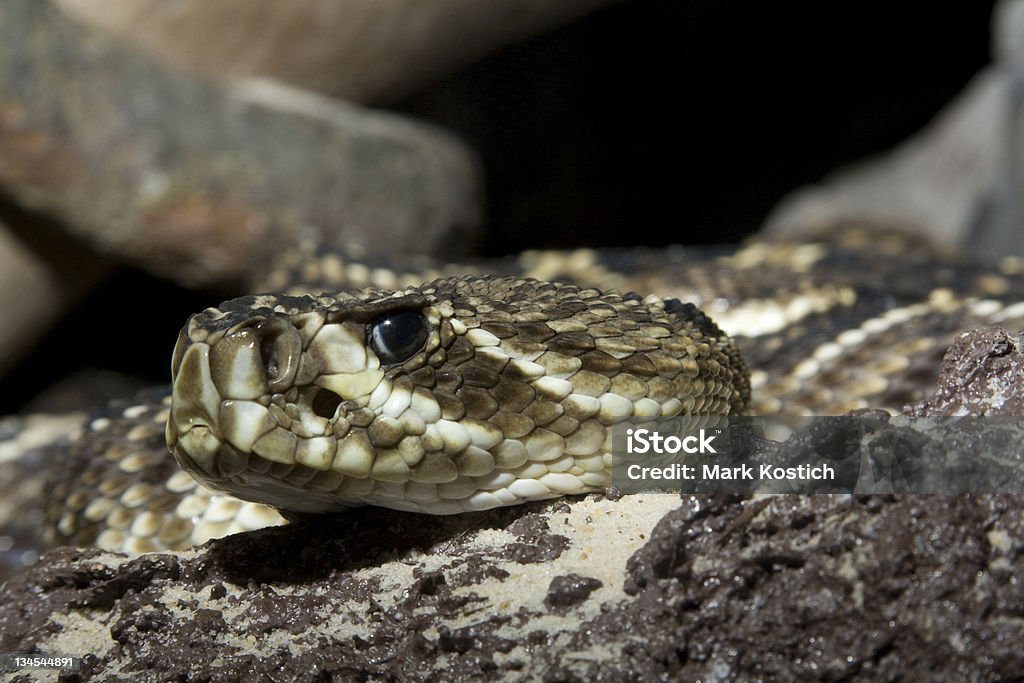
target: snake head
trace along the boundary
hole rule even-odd
[[[172,362],[173,394],[166,439],[179,464],[208,487],[295,513],[327,512],[365,503],[444,515],[605,488],[610,482],[610,426],[631,416],[726,415],[741,410],[750,393],[746,369],[730,340],[696,308],[675,302],[515,278],[466,277],[445,279],[400,291],[375,290],[301,297],[261,295],[232,300],[191,317],[180,334]]]

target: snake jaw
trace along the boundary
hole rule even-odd
[[[445,515],[600,489],[610,484],[610,426],[630,417],[724,414],[737,411],[747,399],[748,381],[742,361],[725,335],[692,306],[515,278],[450,278],[398,292],[376,290],[315,297],[245,297],[193,316],[182,333],[175,355],[168,442],[182,467],[211,488],[293,512],[326,512],[364,503]]]

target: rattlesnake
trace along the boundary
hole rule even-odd
[[[352,262],[335,252],[295,251],[254,288],[280,294],[243,297],[196,315],[185,325],[175,351],[173,403],[166,389],[104,408],[68,445],[51,484],[50,518],[58,541],[138,551],[179,548],[225,533],[279,523],[281,515],[329,511],[366,503],[426,513],[454,513],[602,489],[608,482],[608,426],[629,415],[718,414],[835,414],[869,406],[895,411],[929,393],[942,353],[958,331],[995,324],[1018,328],[1024,320],[1024,264],[1013,258],[993,264],[974,262],[888,227],[849,221],[798,239],[759,239],[735,250],[646,249],[527,253],[516,259],[458,266],[417,263],[416,271]],[[164,425],[178,462],[207,486],[180,471],[166,451]],[[340,284],[363,287],[355,293],[332,294]]]

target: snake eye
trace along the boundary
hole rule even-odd
[[[384,365],[398,363],[406,360],[422,348],[427,338],[427,322],[421,314],[409,311],[400,311],[382,316],[370,325],[368,337],[370,346]]]

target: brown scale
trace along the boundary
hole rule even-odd
[[[555,420],[545,425],[545,428],[564,437],[569,435],[578,429],[580,423],[578,420],[568,415],[562,414]]]
[[[500,428],[507,438],[512,439],[518,439],[528,434],[534,429],[536,425],[534,421],[525,415],[519,410],[508,411],[504,410],[500,410],[491,417],[491,422]]]
[[[494,397],[503,410],[518,413],[523,411],[536,398],[536,393],[533,387],[522,381],[521,377],[513,376],[513,372],[507,372],[502,378],[491,390]]]
[[[466,407],[466,415],[472,418],[482,420],[487,420],[493,416],[499,410],[499,403],[494,397],[490,388],[486,389],[472,386],[463,386],[458,393],[458,398],[462,400]]]
[[[549,400],[541,399],[537,399],[529,406],[522,411],[523,415],[531,419],[536,426],[545,426],[561,416],[564,410],[560,404]]]

